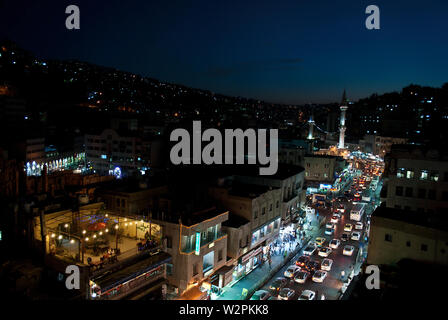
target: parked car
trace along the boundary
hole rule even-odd
[[[339,217],[335,215],[332,216],[330,221],[332,222],[330,223],[338,223],[339,219]]]
[[[310,257],[305,255],[301,255],[303,256],[300,256],[296,262],[296,265],[300,267],[305,267],[308,262],[310,259]]]
[[[268,300],[271,296],[271,294],[266,290],[259,290],[255,292],[250,299],[251,300]]]
[[[344,241],[348,241],[350,238],[350,234],[348,233],[343,233],[341,236],[341,240]]]
[[[355,227],[356,230],[362,230],[363,228],[363,223],[361,222],[356,222]]]
[[[352,255],[354,251],[354,246],[348,245],[346,245],[343,250],[343,255],[349,256],[353,256]]]
[[[328,235],[332,236],[334,233],[334,229],[332,228],[326,228],[325,233],[327,235]]]
[[[338,248],[340,244],[340,240],[336,239],[332,239],[329,244],[329,247],[333,249],[337,249]]]
[[[317,270],[314,274],[312,278],[313,281],[318,283],[322,283],[327,276],[327,272],[322,270]]]
[[[279,293],[278,298],[280,300],[291,300],[295,293],[295,291],[293,289],[289,288],[282,288]]]
[[[352,231],[353,225],[348,223],[346,225],[345,223],[344,230],[345,231],[350,232]]]
[[[321,270],[328,271],[330,271],[333,263],[333,260],[331,259],[326,258],[324,259],[323,260],[321,264]]]
[[[299,297],[298,300],[314,300],[316,295],[314,291],[308,290],[304,290]]]
[[[310,277],[310,273],[308,271],[302,270],[298,272],[297,272],[294,278],[294,281],[301,284],[305,283],[308,278]]]

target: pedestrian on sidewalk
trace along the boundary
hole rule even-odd
[[[272,261],[270,257],[269,257],[268,261],[269,265],[269,269],[271,270],[271,265]]]

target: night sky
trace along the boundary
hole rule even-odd
[[[42,0],[36,1],[0,0],[0,37],[6,37],[43,58],[76,59],[156,78],[162,80],[230,95],[257,98],[273,102],[290,103],[319,103],[339,101],[345,88],[350,99],[355,100],[372,94],[398,90],[412,83],[439,87],[448,80],[448,0],[412,1],[408,0],[362,1],[335,0],[247,1],[214,1],[210,0],[180,1],[165,0],[161,1],[109,1]],[[67,30],[65,26],[65,7],[71,4],[79,5],[81,13],[81,30]],[[365,25],[365,8],[372,3],[380,7],[381,13],[381,30],[366,30]]]

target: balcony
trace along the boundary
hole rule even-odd
[[[225,236],[227,236],[227,234],[223,232],[218,232],[216,235],[212,234],[208,234],[208,236],[204,239],[205,238],[201,238],[200,247],[202,247],[215,241]],[[191,244],[182,249],[182,252],[186,253],[190,253],[194,251],[195,251],[196,246],[194,242],[193,244]]]

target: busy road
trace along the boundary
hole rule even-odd
[[[280,300],[311,300],[324,299],[335,300],[340,298],[344,290],[353,277],[357,274],[366,255],[370,223],[370,215],[375,207],[379,191],[378,178],[382,174],[381,167],[375,162],[356,159],[352,162],[353,168],[346,177],[348,181],[338,193],[321,203],[317,202],[309,205],[315,210],[320,222],[320,227],[309,242],[291,259],[263,286],[252,296],[253,300],[263,299]]]

